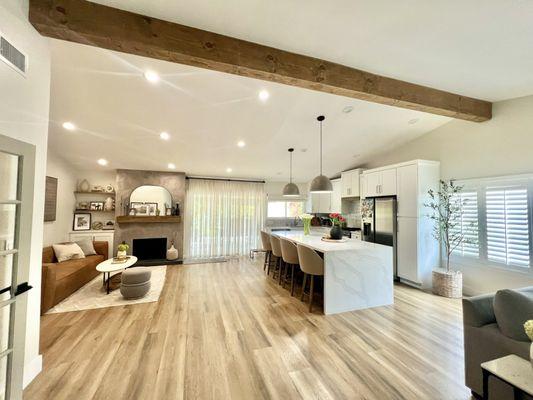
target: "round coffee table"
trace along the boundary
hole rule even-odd
[[[106,286],[106,291],[108,295],[110,293],[110,289],[111,273],[118,271],[123,270],[134,265],[138,261],[137,257],[133,256],[128,256],[127,260],[123,262],[118,262],[111,258],[102,262],[97,265],[96,270],[103,273],[103,278],[104,286]],[[106,273],[107,275],[107,281],[106,278]]]

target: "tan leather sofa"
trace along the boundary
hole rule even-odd
[[[82,259],[69,260],[58,263],[52,247],[43,247],[42,266],[41,315],[83,286],[99,274],[95,267],[107,258],[108,250],[108,243],[104,241],[95,241],[93,244],[97,255],[88,256]]]

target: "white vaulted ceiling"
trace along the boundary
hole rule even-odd
[[[283,180],[288,178],[288,147],[295,147],[294,162],[294,176],[296,181],[308,181],[318,174],[319,136],[317,116],[324,113],[324,171],[331,176],[361,162],[370,155],[410,140],[447,122],[449,118],[355,100],[343,97],[186,66],[55,40],[51,40],[52,61],[51,117],[49,147],[79,169],[100,168],[95,161],[103,157],[109,161],[107,168],[124,168],[158,170],[166,169],[169,162],[175,164],[177,170],[193,175],[231,176]],[[158,71],[162,80],[155,85],[148,82],[142,74],[147,70]],[[264,104],[257,98],[260,90],[268,90],[270,97]],[[75,131],[64,130],[62,124],[68,120],[78,127]],[[159,136],[162,131],[170,133],[170,140],[164,142]],[[353,106],[353,111],[347,114],[342,111],[347,106]],[[243,149],[236,146],[240,139],[247,144]],[[228,167],[232,168],[232,174],[225,173]],[[417,124],[408,124],[414,119],[418,119]]]
[[[59,41],[52,40],[52,84],[50,146],[79,168],[93,168],[100,157],[109,160],[108,168],[166,169],[168,162],[189,174],[244,177],[286,180],[288,173],[287,147],[295,147],[294,175],[296,181],[307,181],[318,173],[318,127],[315,117],[320,114],[327,115],[324,127],[324,171],[331,176],[366,161],[374,154],[407,142],[447,122],[448,118],[360,101],[342,97]],[[295,52],[325,59],[372,72],[465,95],[493,101],[533,94],[533,23],[533,3],[528,1],[414,1],[296,0],[292,1],[230,0],[97,0],[96,2]],[[161,81],[155,85],[148,83],[142,75],[148,68],[161,74]],[[60,126],[65,121],[72,121],[79,128],[71,133]],[[268,90],[270,97],[264,104],[256,98],[259,90]],[[160,131],[166,131],[172,136],[168,143],[159,139]],[[341,111],[347,106],[354,106],[348,115]],[[244,148],[236,147],[239,140],[247,142]]]

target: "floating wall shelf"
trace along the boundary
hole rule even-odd
[[[181,216],[118,216],[116,219],[117,223],[121,224],[124,223],[177,223],[181,222]]]

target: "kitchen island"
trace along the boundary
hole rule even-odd
[[[303,235],[303,231],[275,231],[271,234],[290,240],[295,243],[309,247],[323,254],[324,258],[324,314],[333,314],[391,304],[393,303],[393,247],[353,239],[338,243],[322,241],[322,234],[313,232],[309,235]]]

